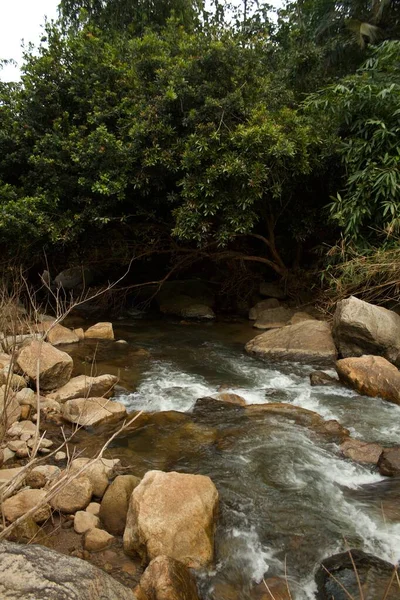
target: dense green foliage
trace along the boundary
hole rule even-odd
[[[381,40],[398,37],[399,19],[397,8],[384,0],[371,4],[361,0],[306,0],[287,3],[276,22],[270,20],[267,4],[241,3],[234,11],[216,2],[215,10],[206,13],[203,2],[186,0],[62,0],[60,22],[46,26],[46,36],[37,52],[27,51],[21,83],[0,85],[0,233],[4,248],[14,253],[17,248],[28,248],[25,259],[44,247],[54,250],[84,248],[101,232],[100,240],[113,235],[133,253],[145,250],[148,243],[155,252],[196,252],[209,258],[255,261],[285,277],[291,262],[299,258],[299,246],[333,241],[340,231],[358,245],[369,241],[371,226],[391,232],[399,228],[399,88],[398,43]],[[118,243],[114,249],[116,261],[120,257]]]

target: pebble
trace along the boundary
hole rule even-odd
[[[86,534],[84,542],[84,547],[86,550],[94,552],[102,550],[108,547],[114,539],[114,536],[113,536],[104,530],[96,529],[89,530]]]
[[[65,452],[61,451],[60,451],[55,454],[55,460],[57,461],[61,461],[66,459],[67,458],[67,454]]]

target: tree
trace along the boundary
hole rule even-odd
[[[389,239],[400,231],[400,151],[398,142],[400,134],[400,64],[398,59],[400,51],[400,41],[386,41],[372,51],[371,56],[355,75],[348,76],[339,83],[330,86],[307,99],[306,106],[316,114],[324,127],[334,126],[338,137],[338,151],[345,168],[343,187],[334,198],[330,206],[331,217],[342,229],[345,236],[352,242],[364,248],[377,241],[383,231]]]

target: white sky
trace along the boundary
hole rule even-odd
[[[42,26],[46,17],[50,20],[57,17],[57,7],[60,0],[0,0],[0,59],[15,59],[20,67],[22,63],[22,39],[27,44],[32,41],[36,46],[40,40],[43,31]],[[8,65],[3,68],[0,72],[0,79],[4,81],[14,81],[19,79],[19,68]],[[270,0],[271,4],[277,5],[281,4],[281,0]]]
[[[43,25],[45,15],[49,19],[56,18],[57,14],[57,8],[59,0],[0,0],[0,59],[7,59],[13,58],[20,66],[22,62],[22,57],[21,40],[23,39],[27,45],[28,42],[38,43],[42,34],[41,24]],[[15,80],[19,78],[19,69],[8,65],[0,73],[0,78],[4,81]]]

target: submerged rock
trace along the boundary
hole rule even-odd
[[[362,587],[364,600],[398,600],[399,590],[396,578],[392,577],[395,566],[374,556],[352,548],[350,557],[349,552],[340,553],[323,560],[320,567],[317,571],[315,578],[317,585],[317,600],[346,600],[359,597],[358,576]],[[354,560],[355,569],[353,565],[351,558]]]
[[[161,555],[166,555],[180,561],[188,567],[197,568],[208,566],[213,562],[215,518],[218,505],[218,492],[210,478],[202,475],[183,474],[174,472],[149,471],[132,493],[129,506],[126,526],[123,539],[125,552],[129,553],[136,552],[149,561]]]
[[[340,380],[362,394],[373,397],[378,396],[396,404],[400,404],[400,373],[397,368],[384,358],[380,356],[362,356],[342,359],[337,361],[336,367]]]
[[[53,600],[97,600],[101,599],[118,600],[137,600],[136,596],[130,589],[125,587],[101,570],[82,560],[64,555],[39,545],[24,545],[8,542],[0,542],[0,567],[1,571],[0,586],[0,597],[10,600],[26,600],[30,599]]]
[[[340,383],[338,379],[328,374],[323,371],[315,371],[309,374],[310,382],[311,386],[336,386]]]
[[[343,358],[367,355],[377,355],[382,356],[400,367],[400,316],[394,312],[371,304],[352,296],[344,300],[338,302],[333,321],[333,335],[340,353]]]
[[[296,361],[316,364],[333,364],[336,359],[336,350],[331,333],[329,324],[321,321],[306,321],[293,325],[289,325],[277,330],[271,330],[255,337],[246,344],[245,348],[248,353],[264,359],[277,360]]]
[[[158,556],[150,562],[140,581],[139,588],[148,600],[199,600],[195,579],[188,569],[180,562],[168,556]]]

